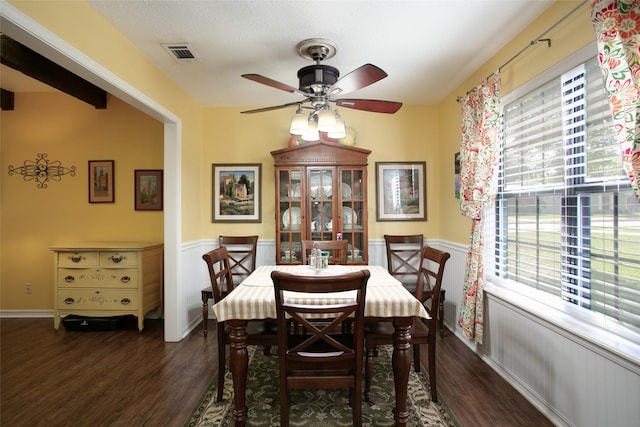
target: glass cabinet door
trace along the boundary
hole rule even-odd
[[[334,190],[334,168],[308,168],[308,196],[307,200],[308,204],[309,220],[307,224],[307,236],[310,236],[308,240],[334,240],[334,212],[335,206],[334,202],[335,197]]]
[[[280,197],[276,207],[277,211],[278,224],[279,230],[276,250],[277,252],[277,259],[279,263],[290,263],[299,264],[301,261],[302,219],[304,218],[303,194],[301,175],[302,177],[301,169],[280,169],[277,173],[277,190]]]
[[[321,140],[270,152],[274,158],[275,176],[275,194],[276,198],[275,211],[276,247],[275,260],[277,264],[300,264],[304,262],[301,252],[301,243],[305,240],[323,241],[332,240],[346,240],[348,244],[347,264],[368,264],[367,195],[367,158],[371,151],[362,148],[342,145],[335,142]]]
[[[366,180],[365,172],[362,168],[352,169],[343,167],[340,171],[340,195],[341,215],[340,222],[342,238],[348,240],[348,246],[347,263],[367,263],[366,238],[366,234],[364,228],[367,220],[366,215],[366,198],[364,193]]]

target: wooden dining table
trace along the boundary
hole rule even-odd
[[[410,327],[414,316],[428,319],[429,315],[421,303],[396,279],[389,274],[386,268],[379,266],[349,265],[332,265],[319,271],[312,269],[306,265],[265,265],[259,267],[221,301],[212,307],[217,320],[226,322],[230,329],[230,368],[232,376],[234,393],[234,407],[233,414],[235,426],[245,426],[248,410],[246,403],[246,392],[248,359],[246,326],[249,320],[262,319],[276,319],[275,295],[271,275],[271,271],[278,270],[299,275],[339,275],[349,272],[366,269],[370,271],[365,302],[365,316],[371,318],[391,318],[395,328],[392,362],[395,388],[395,409],[393,414],[396,426],[406,426],[409,416],[407,405],[407,391],[409,374],[411,367]],[[330,305],[330,297],[324,300]]]

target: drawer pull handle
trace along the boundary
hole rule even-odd
[[[68,258],[74,263],[78,263],[84,258],[80,255],[73,255]]]
[[[128,276],[124,276],[121,278],[121,282],[126,283],[127,283],[132,279]]]
[[[127,305],[132,301],[128,298],[124,298],[121,300],[121,304],[126,305]]]
[[[119,256],[110,256],[109,259],[110,260],[114,263],[117,264],[126,259],[126,257],[121,255],[117,255]]]
[[[66,276],[65,275],[64,281],[65,279],[65,282],[69,283],[74,281],[75,279],[75,277],[70,275]]]
[[[74,298],[69,297],[64,300],[64,302],[67,304],[73,304],[75,300],[74,299]]]

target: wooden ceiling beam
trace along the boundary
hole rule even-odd
[[[14,110],[14,93],[0,88],[0,109],[3,110],[7,111]]]
[[[97,109],[107,109],[107,92],[78,76],[4,34],[0,34],[0,57],[1,63],[31,77],[70,95],[93,106]]]

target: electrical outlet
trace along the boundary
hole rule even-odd
[[[32,294],[32,284],[30,283],[25,283],[24,288],[25,294]]]

